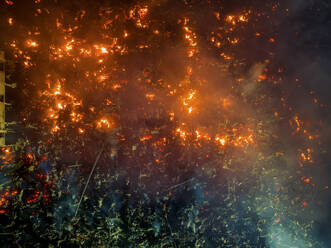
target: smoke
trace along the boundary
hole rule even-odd
[[[311,230],[311,234],[315,240],[319,240],[323,243],[323,247],[330,247],[331,241],[324,230],[330,230],[330,213],[331,193],[323,189],[325,185],[329,185],[331,172],[329,164],[331,160],[329,153],[330,143],[330,121],[329,108],[331,101],[329,93],[330,89],[330,79],[331,75],[329,69],[331,64],[330,55],[330,47],[326,44],[330,43],[329,25],[330,21],[330,6],[324,1],[289,1],[290,11],[294,11],[291,20],[292,27],[288,27],[289,22],[284,22],[280,29],[283,34],[278,51],[281,62],[286,61],[288,66],[287,70],[289,85],[287,89],[291,103],[304,118],[310,121],[310,128],[317,130],[321,138],[321,148],[315,147],[315,161],[314,168],[306,171],[306,174],[311,175],[318,188],[314,201],[311,205],[311,214],[304,216],[298,216],[298,220],[309,217],[315,224]],[[307,191],[303,190],[300,194],[307,194],[311,190],[307,188]],[[291,87],[289,82],[294,82],[297,77],[297,82]],[[314,98],[315,104],[311,104]],[[286,230],[290,233],[294,230]]]
[[[268,227],[268,232],[269,232],[267,240],[269,248],[284,248],[282,247],[304,248],[308,246],[308,242],[304,241],[303,236],[303,234],[294,237],[293,232],[295,230],[288,230],[287,228],[281,227],[272,226]],[[296,232],[302,233],[306,230],[296,230]]]
[[[174,110],[178,123],[189,122],[190,128],[203,126],[213,137],[223,127],[229,124],[221,122],[223,116],[246,127],[259,127],[259,122],[268,123],[277,108],[286,103],[280,103],[280,99],[284,94],[289,104],[282,108],[283,116],[278,126],[265,126],[269,134],[276,133],[280,137],[277,142],[250,150],[246,153],[234,150],[231,158],[224,158],[215,168],[233,169],[232,166],[247,166],[246,171],[257,165],[260,180],[253,186],[247,184],[248,191],[256,197],[249,213],[265,220],[266,238],[269,247],[309,247],[312,240],[329,240],[325,233],[318,233],[319,227],[312,227],[312,223],[320,221],[320,228],[328,229],[328,225],[317,213],[322,209],[315,205],[315,201],[322,201],[325,210],[331,201],[331,197],[325,194],[317,194],[309,198],[305,196],[315,190],[311,184],[307,185],[302,182],[301,177],[312,176],[317,188],[329,183],[330,169],[326,166],[330,161],[329,155],[323,155],[317,145],[313,146],[316,161],[313,169],[300,169],[297,163],[298,146],[308,146],[301,138],[292,138],[288,120],[296,115],[308,122],[308,127],[314,131],[318,129],[324,147],[329,146],[330,128],[330,118],[319,108],[321,104],[331,104],[329,93],[330,66],[329,51],[323,44],[330,40],[327,22],[321,26],[322,21],[328,20],[324,10],[322,17],[318,17],[310,11],[316,2],[302,0],[280,1],[280,6],[284,9],[288,6],[290,18],[271,18],[272,25],[262,35],[275,37],[277,44],[273,58],[275,67],[279,65],[285,67],[285,75],[279,88],[273,87],[271,82],[259,83],[259,77],[271,67],[262,55],[270,53],[271,45],[256,46],[255,32],[243,37],[243,42],[233,49],[238,57],[249,55],[246,71],[240,73],[245,77],[240,83],[234,82],[234,78],[229,71],[225,72],[220,64],[229,69],[225,60],[221,63],[218,57],[222,50],[217,49],[202,39],[198,41],[202,50],[197,64],[195,60],[187,61],[187,44],[182,41],[182,15],[193,15],[190,25],[195,26],[199,37],[208,38],[214,27],[215,38],[222,37],[215,13],[218,9],[191,7],[198,14],[182,13],[176,9],[177,1],[161,1],[163,9],[173,8],[176,17],[165,17],[163,11],[152,11],[152,16],[164,18],[166,23],[163,31],[169,39],[163,43],[155,38],[151,54],[140,51],[132,55],[126,55],[118,61],[127,69],[119,77],[126,82],[121,96],[121,122],[134,120],[135,124],[128,126],[134,130],[129,134],[138,139],[141,126],[146,127],[145,120],[151,116],[157,119],[160,115],[160,109]],[[63,175],[59,187],[59,200],[54,203],[54,223],[59,234],[64,230],[72,231],[72,226],[63,226],[73,217],[79,193],[78,173],[72,172],[67,175]],[[188,214],[186,226],[195,232],[195,221],[201,212],[200,210],[209,199],[206,195],[207,176],[200,178],[200,183],[192,183],[193,191],[173,204],[185,207],[189,197],[194,199],[194,206]],[[126,208],[124,194],[114,192],[105,195],[104,201],[93,199],[101,208],[101,216],[106,218],[110,230],[120,223],[115,214]],[[60,5],[52,10],[52,16],[68,8],[63,24],[77,16],[71,14],[82,8],[96,11],[105,1],[100,1],[96,6],[86,1],[59,1]],[[103,104],[100,99],[107,97],[109,92],[94,86],[90,89],[73,89],[72,92],[83,98],[85,103],[97,106]],[[93,67],[91,62],[79,64],[75,73],[65,69],[67,61],[50,68],[54,78],[68,76],[69,81],[79,78],[87,68]],[[197,100],[192,110],[199,114],[191,118],[182,104],[187,90],[197,90]],[[98,36],[92,22],[98,18],[90,14],[87,20],[91,21],[77,36],[86,38],[88,43],[93,43]],[[245,101],[255,98],[271,107],[260,113]],[[48,71],[47,65],[30,70],[32,81],[41,81],[39,73]],[[177,88],[184,97],[169,97],[170,92],[175,89],[162,88],[162,79]],[[286,155],[275,163],[267,164],[260,154],[274,156],[274,153]],[[203,167],[209,166],[201,145],[195,159]],[[146,188],[159,184],[150,190],[157,192],[164,182],[171,183],[168,178],[153,180]],[[161,217],[157,216],[152,224],[155,237],[162,231]],[[154,151],[145,166],[152,168],[155,160],[162,156],[162,152]],[[131,49],[136,49],[136,43],[146,44],[144,34],[128,43]],[[241,223],[234,217],[231,221],[234,232],[243,233]],[[55,31],[53,35],[42,34],[41,40],[54,41],[58,39]],[[228,208],[234,208],[240,218],[244,216],[244,210],[229,203]],[[47,173],[51,170],[48,162],[40,163],[42,171]],[[231,14],[236,13],[233,4],[227,4],[225,9]],[[150,102],[146,100],[146,93],[155,94],[155,100]],[[86,221],[91,227],[94,223],[94,219],[89,215]],[[22,18],[14,21],[25,23],[24,15],[16,15]],[[272,100],[262,91],[268,89]],[[317,100],[318,104],[313,104],[315,95],[321,97]],[[147,89],[142,87],[144,80],[149,84]],[[195,171],[194,177],[204,173],[200,171]],[[233,175],[225,173],[229,182]],[[169,160],[169,167],[178,165]],[[7,178],[0,175],[0,184]],[[239,90],[235,92],[233,85],[237,85]],[[51,33],[53,28],[43,28]],[[129,173],[135,174],[134,169],[130,168]],[[318,93],[309,93],[312,88]],[[129,150],[137,147],[128,145]],[[118,5],[132,5],[126,2]],[[321,118],[328,121],[321,124]],[[325,220],[330,220],[330,212]],[[127,188],[137,186],[133,183]],[[178,221],[175,215],[173,222]],[[310,204],[307,208],[302,204]],[[289,106],[294,109],[291,113]],[[75,84],[68,87],[75,88]],[[181,156],[177,150],[176,155]],[[262,128],[257,130],[263,132]]]

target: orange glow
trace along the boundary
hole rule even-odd
[[[290,132],[299,144],[293,147],[294,159],[301,167],[312,165],[321,151],[318,138],[320,134],[314,118],[305,120],[310,115],[300,114],[301,106],[292,105],[285,84],[288,65],[280,65],[274,55],[279,35],[277,29],[268,29],[258,24],[267,14],[242,9],[238,12],[233,9],[231,13],[213,7],[208,32],[201,37],[201,23],[191,12],[191,1],[185,1],[188,9],[169,24],[167,18],[158,21],[160,2],[149,0],[145,3],[130,5],[129,9],[101,8],[91,31],[85,27],[85,21],[80,22],[89,11],[83,10],[68,13],[57,9],[53,14],[43,6],[36,7],[31,15],[36,14],[36,20],[25,28],[24,23],[18,23],[10,10],[3,22],[12,33],[5,44],[13,57],[24,67],[23,92],[33,104],[26,104],[23,115],[26,126],[34,125],[39,115],[45,124],[40,127],[43,133],[51,132],[47,145],[61,135],[75,144],[76,140],[70,140],[72,129],[76,139],[84,141],[99,132],[110,137],[120,136],[119,140],[127,142],[130,146],[133,138],[136,146],[152,148],[157,152],[152,161],[164,165],[166,160],[161,155],[174,140],[186,151],[192,148],[196,150],[198,164],[201,157],[221,159],[225,157],[234,161],[237,154],[261,155],[262,159],[288,158],[289,154],[284,149],[270,150],[270,156],[265,155],[266,147],[273,142],[284,143],[277,125]],[[298,181],[308,189],[317,181],[300,168],[295,168],[301,173]],[[264,48],[262,53],[252,57],[249,48],[255,39]],[[7,164],[14,163],[14,152],[7,148],[1,154]],[[307,101],[317,109],[320,102],[316,92],[310,92]],[[153,125],[135,126],[136,120],[151,117]],[[47,38],[48,25],[36,21],[41,17],[53,25],[51,37]],[[299,73],[291,79],[294,87],[304,85],[303,79],[295,78]],[[27,157],[37,169],[38,157],[28,153]],[[264,66],[260,69],[251,68],[256,59]],[[284,198],[277,195],[270,198],[277,202]],[[54,16],[58,10],[60,15],[51,20],[46,16]],[[4,0],[11,5],[17,1]],[[16,27],[21,33],[15,37]],[[133,123],[132,137],[129,126]],[[284,86],[279,86],[284,79]],[[275,191],[282,191],[280,186]],[[270,17],[268,23],[275,19]]]
[[[186,140],[186,132],[182,130],[180,129],[182,128],[177,128],[176,131],[180,136],[183,140]]]
[[[259,76],[259,80],[257,81],[262,81],[267,79],[267,75],[265,74],[263,74]]]
[[[239,21],[243,22],[247,22],[248,21],[247,17],[243,16],[245,15],[240,15],[239,17]]]
[[[55,133],[59,131],[60,129],[61,128],[57,125],[53,128],[52,128],[51,132]]]
[[[234,20],[234,16],[230,15],[229,15],[226,17],[226,21],[230,23],[235,23]]]
[[[155,94],[150,93],[145,95],[146,99],[150,100],[151,101],[155,99]]]
[[[225,98],[221,100],[222,107],[225,109],[227,109],[231,104],[230,100],[227,98]]]
[[[104,74],[99,76],[98,75],[97,81],[100,83],[108,79],[109,77],[109,76]]]
[[[8,5],[14,5],[14,2],[10,0],[5,0],[5,3]]]
[[[142,137],[140,139],[141,142],[146,141],[152,139],[152,136],[150,135]]]
[[[218,137],[218,136],[215,138],[215,142],[216,140],[221,146],[225,146],[226,143],[226,139],[222,137]]]
[[[111,123],[108,119],[104,118],[103,118],[97,122],[97,128],[102,129],[110,129],[112,127]]]
[[[37,42],[29,39],[26,41],[26,46],[28,47],[35,48],[39,46]]]
[[[73,48],[73,43],[76,41],[72,40],[66,44],[65,47],[66,51],[71,51]]]
[[[306,183],[310,183],[311,182],[311,178],[305,178],[303,181]]]
[[[14,19],[10,17],[9,19],[8,17],[8,22],[11,27],[14,23],[13,20]]]
[[[103,47],[101,47],[101,52],[104,54],[108,53],[108,52],[107,48]]]
[[[122,86],[119,84],[115,84],[115,86],[114,84],[112,88],[115,90],[120,89]]]
[[[57,106],[57,108],[63,110],[64,109],[64,105],[62,103],[58,103]]]

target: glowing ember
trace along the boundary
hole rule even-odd
[[[310,107],[316,110],[323,106],[323,99],[314,92],[308,90],[301,77],[282,64],[279,46],[284,27],[283,16],[287,16],[291,11],[282,9],[278,3],[267,4],[263,9],[243,6],[237,9],[212,1],[154,1],[111,4],[92,3],[93,7],[83,1],[72,9],[66,9],[64,2],[32,0],[28,15],[15,12],[16,5],[20,6],[18,1],[5,0],[3,4],[8,10],[3,23],[8,30],[8,35],[3,35],[3,46],[10,59],[8,65],[18,64],[17,74],[10,72],[19,78],[20,120],[24,119],[24,126],[33,133],[41,133],[37,148],[24,148],[24,169],[31,173],[40,173],[37,178],[48,184],[47,174],[55,173],[51,167],[61,156],[73,158],[77,164],[86,159],[81,167],[84,172],[90,163],[89,158],[100,142],[105,143],[104,153],[101,157],[102,166],[124,167],[127,171],[139,168],[138,180],[141,185],[150,180],[149,175],[171,171],[176,186],[183,177],[176,174],[178,167],[189,174],[192,164],[197,178],[214,178],[228,185],[229,196],[224,197],[224,205],[235,206],[230,204],[231,192],[244,192],[240,185],[246,183],[241,174],[256,173],[255,178],[261,179],[269,173],[268,179],[272,185],[267,199],[268,211],[254,209],[258,220],[268,213],[270,230],[286,223],[284,216],[277,212],[283,205],[284,182],[295,180],[306,188],[318,187],[317,180],[307,170],[315,165],[322,150],[323,138],[319,130],[322,125],[306,114]],[[195,231],[200,213],[211,213],[206,200],[213,194],[205,192],[197,210],[187,225]],[[16,162],[15,148],[3,147],[1,151],[0,169]],[[6,214],[11,198],[18,196],[20,192],[5,189],[0,196],[0,213]],[[288,174],[284,180],[279,180],[274,164],[289,164],[294,161],[295,176]],[[43,199],[57,197],[38,188],[24,202],[32,205]],[[313,200],[301,196],[290,203],[300,208],[310,209]],[[295,92],[310,97],[304,100],[312,105],[304,109],[292,99]],[[232,240],[239,240],[234,232],[228,237],[224,236],[223,245]],[[162,200],[162,204],[169,204],[172,192]],[[202,246],[197,240],[186,245]],[[42,150],[55,152],[43,157]],[[298,24],[296,37],[302,37]],[[236,180],[242,180],[236,189],[235,184]],[[194,188],[194,194],[200,194],[198,188]],[[66,169],[73,174],[69,163]],[[77,195],[67,198],[76,201]],[[116,164],[118,155],[122,165]],[[101,188],[102,182],[94,181]],[[254,226],[253,230],[259,230],[260,226]],[[163,206],[165,217],[168,210]],[[128,188],[135,187],[125,182]],[[155,237],[164,237],[155,232]],[[198,9],[197,2],[204,8]],[[164,189],[157,189],[158,195]],[[9,81],[11,74],[4,78]],[[206,13],[210,16],[201,18]],[[38,171],[46,171],[45,175]]]
[[[97,122],[97,128],[104,129],[108,129],[112,127],[111,122],[107,119],[104,118],[102,119]]]
[[[31,47],[35,48],[38,47],[38,43],[35,41],[31,40],[27,40],[26,43],[27,47]]]

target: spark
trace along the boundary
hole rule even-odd
[[[112,126],[109,120],[105,118],[103,118],[97,122],[97,128],[102,129],[110,129]]]
[[[27,47],[30,47],[35,48],[39,46],[37,42],[32,40],[28,39],[26,42]]]
[[[184,141],[186,138],[186,132],[181,129],[182,128],[177,128],[176,131],[180,136]]]
[[[61,128],[57,125],[53,128],[52,128],[51,132],[54,133],[58,132],[60,129]]]
[[[153,101],[155,98],[155,94],[151,93],[146,94],[145,96],[148,100]]]
[[[141,142],[147,141],[153,138],[152,137],[151,135],[150,135],[142,137],[140,139]]]
[[[217,141],[221,146],[225,146],[226,142],[226,139],[223,137],[218,137],[218,135],[215,139],[215,141]]]
[[[57,108],[63,110],[64,108],[64,106],[60,103],[58,103],[57,106]]]
[[[103,47],[101,47],[101,51],[103,54],[107,54],[108,52],[107,48]]]
[[[11,27],[14,23],[13,18],[11,16],[9,19],[8,17],[8,22]]]

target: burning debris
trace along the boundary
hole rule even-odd
[[[38,0],[28,4],[14,1],[2,1],[3,15],[1,46],[6,52],[9,61],[14,61],[17,86],[14,93],[20,101],[13,100],[20,124],[26,131],[13,146],[3,146],[0,159],[0,216],[5,221],[0,230],[6,237],[6,245],[13,243],[20,247],[35,245],[41,248],[45,243],[50,247],[84,246],[97,247],[267,247],[324,247],[322,242],[314,237],[314,221],[320,218],[313,210],[326,208],[318,198],[328,190],[328,185],[317,180],[311,173],[318,166],[325,146],[320,129],[322,121],[310,118],[291,98],[292,85],[299,88],[299,79],[293,79],[277,56],[278,44],[282,38],[278,19],[287,20],[291,10],[271,1],[254,6],[246,3],[236,6],[215,1],[140,1],[114,3],[82,1]],[[309,95],[311,103],[321,111],[325,108],[314,92],[309,89],[297,94]],[[0,117],[1,130],[5,130],[5,117]]]

